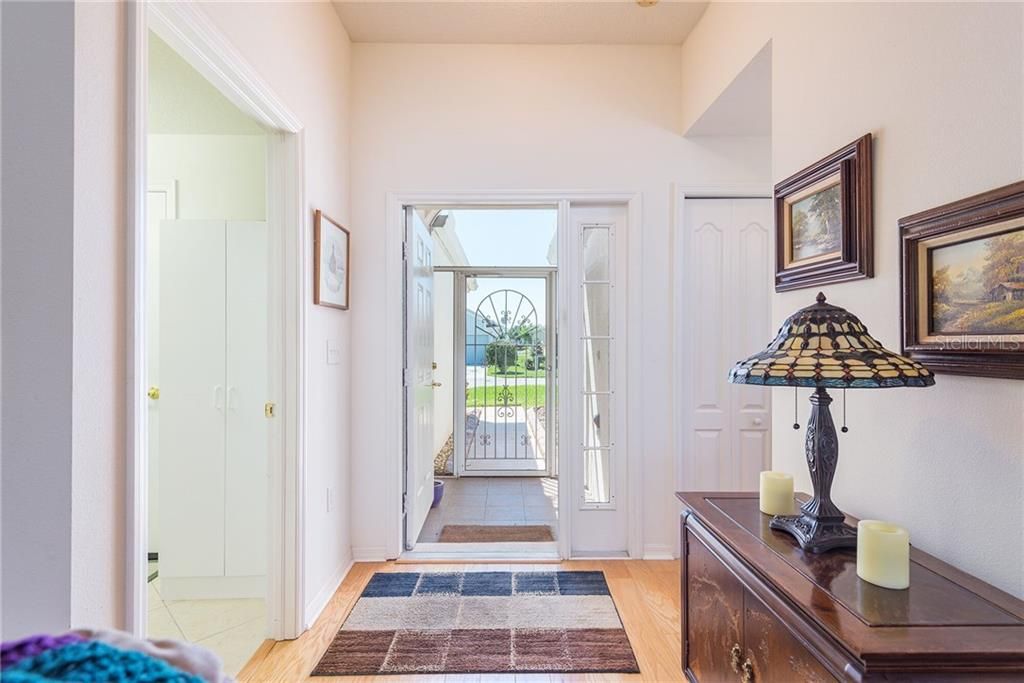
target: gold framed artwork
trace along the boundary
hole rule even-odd
[[[776,291],[785,291],[856,279],[873,277],[873,227],[872,222],[871,135],[867,134],[776,185],[775,190],[776,236]]]
[[[901,219],[903,344],[905,354],[939,372],[991,377],[1024,379],[1024,182],[1020,182]]]
[[[314,304],[349,310],[350,286],[350,234],[348,230],[318,209],[314,216]]]

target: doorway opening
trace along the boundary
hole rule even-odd
[[[268,533],[268,467],[272,434],[265,413],[271,398],[271,372],[274,365],[269,340],[271,253],[267,214],[267,131],[225,97],[154,32],[149,34],[149,105],[147,127],[147,248],[146,261],[148,444],[147,637],[196,642],[220,655],[228,675],[235,675],[267,636]]]
[[[410,368],[415,387],[413,392],[414,434],[408,450],[406,549],[424,553],[452,554],[506,552],[557,557],[558,475],[556,388],[557,208],[408,208],[412,250],[409,300]]]

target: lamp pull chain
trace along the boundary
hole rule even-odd
[[[847,424],[846,398],[847,390],[845,386],[843,389],[843,418],[842,423],[841,432],[845,434],[849,431]]]
[[[798,422],[798,387],[794,387],[794,417],[793,430],[799,430],[800,426]]]

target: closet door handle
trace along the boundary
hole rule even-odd
[[[235,398],[237,393],[237,388],[233,386],[229,386],[227,392],[227,407],[228,411],[232,411],[237,409],[237,402]]]
[[[213,407],[217,410],[223,412],[224,408],[224,388],[220,385],[215,385],[213,393]]]

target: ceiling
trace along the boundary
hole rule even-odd
[[[568,2],[545,0],[506,2],[500,0],[435,2],[427,0],[396,2],[385,0],[335,1],[334,5],[353,42],[499,44],[633,44],[676,45],[682,43],[701,17],[708,3],[664,0],[651,7],[641,7],[635,1],[597,0]]]

